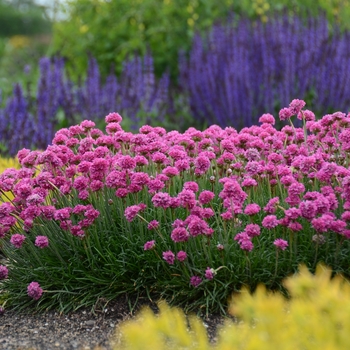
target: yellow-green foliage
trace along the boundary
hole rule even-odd
[[[339,275],[330,280],[331,270],[319,264],[316,271],[316,275],[311,274],[305,266],[301,266],[298,274],[287,279],[285,285],[291,296],[290,300],[285,299],[281,294],[268,292],[264,286],[259,286],[253,296],[246,290],[234,296],[230,308],[230,313],[238,317],[240,321],[227,320],[224,326],[219,330],[217,343],[210,344],[207,337],[205,328],[201,320],[193,316],[189,318],[189,329],[185,316],[181,310],[176,308],[170,308],[164,303],[160,303],[160,313],[157,317],[150,309],[144,309],[137,318],[126,322],[119,327],[116,335],[117,343],[115,350],[120,349],[196,349],[200,350],[209,349],[225,350],[240,349],[274,349],[285,350],[303,349],[307,350],[322,349],[348,349],[350,342],[350,283]]]
[[[0,174],[6,169],[10,168],[14,168],[19,169],[20,167],[20,166],[17,159],[11,158],[4,158],[0,157]]]

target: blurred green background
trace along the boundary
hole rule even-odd
[[[203,33],[217,23],[242,16],[247,16],[252,19],[259,19],[265,22],[276,13],[296,14],[302,16],[316,16],[322,11],[330,22],[339,24],[343,30],[350,27],[350,0],[172,0],[0,0],[0,87],[2,100],[11,93],[15,82],[34,87],[38,73],[38,59],[43,56],[63,55],[66,59],[71,76],[76,79],[85,77],[89,54],[96,58],[103,77],[113,69],[117,75],[121,72],[122,62],[128,57],[138,54],[145,54],[149,49],[153,55],[156,74],[160,76],[164,71],[169,70],[173,81],[177,79],[177,63],[179,50],[188,51],[194,34],[198,31]]]

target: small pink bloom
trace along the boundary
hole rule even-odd
[[[275,124],[275,119],[272,114],[266,113],[268,114],[264,114],[259,118],[259,122],[261,123],[265,123],[273,125]]]
[[[163,255],[163,258],[167,263],[171,265],[174,264],[175,256],[173,252],[169,250],[170,251],[163,252],[162,257]]]
[[[279,111],[279,116],[280,120],[283,120],[281,121],[288,119],[292,116],[294,115],[293,110],[290,108],[284,108]]]
[[[122,131],[122,129],[119,123],[113,122],[109,123],[106,127],[106,132],[111,135],[112,135],[119,131]]]
[[[245,179],[244,179],[241,185],[243,187],[253,187],[258,185],[257,181],[255,179],[251,178],[247,178]]]
[[[10,243],[16,247],[17,248],[21,248],[21,247],[23,243],[26,238],[24,235],[19,234],[15,234],[11,236]]]
[[[202,281],[202,279],[198,276],[192,276],[190,279],[190,283],[194,288],[195,286],[195,288],[199,286]]]
[[[27,290],[28,296],[34,299],[35,300],[39,300],[42,295],[43,291],[38,282],[32,282],[28,285]]]
[[[270,199],[266,206],[262,209],[269,214],[272,214],[276,212],[276,208],[279,203],[279,197],[272,197],[274,198]]]
[[[176,256],[176,257],[178,261],[183,262],[187,257],[187,253],[183,251],[179,251]]]
[[[124,216],[126,217],[127,221],[132,222],[137,215],[140,211],[144,210],[144,209],[143,205],[139,204],[140,205],[133,205],[126,208],[124,212]]]
[[[154,220],[150,221],[147,227],[150,230],[157,229],[159,226],[159,222],[157,220]]]
[[[276,216],[274,215],[269,215],[265,217],[262,222],[262,226],[266,228],[271,229],[277,226],[278,225],[278,221]]]
[[[305,101],[297,99],[293,99],[289,105],[289,109],[290,108],[293,114],[294,115],[298,115],[300,111],[304,108],[306,104]]]
[[[185,182],[183,188],[185,190],[189,190],[193,192],[197,192],[199,189],[199,187],[197,183],[192,181],[188,181],[190,182]]]
[[[146,242],[144,245],[144,250],[147,251],[145,250],[150,250],[154,248],[155,246],[155,240],[153,240]]]
[[[209,267],[208,266],[205,272],[205,278],[209,280],[212,280],[213,279],[215,274],[215,270]]]
[[[200,193],[198,198],[200,203],[200,204],[205,205],[203,204],[208,204],[215,196],[216,195],[212,192],[207,190],[205,190]]]
[[[260,226],[256,224],[249,224],[245,227],[245,231],[251,239],[252,238],[260,235]]]
[[[183,227],[177,227],[175,228],[174,228],[171,234],[171,238],[174,242],[178,243],[179,242],[184,242],[188,240],[190,236],[190,235],[187,230]]]
[[[128,195],[129,191],[125,188],[120,188],[118,189],[117,189],[115,193],[116,197],[123,198],[124,198]]]
[[[8,270],[6,266],[2,265],[0,265],[0,280],[5,279],[8,277]]]
[[[245,209],[244,212],[244,214],[249,215],[254,215],[258,213],[261,209],[259,205],[254,203],[250,204],[248,204]]]
[[[243,250],[247,251],[251,251],[254,247],[253,243],[249,240],[242,240],[238,243],[240,244],[240,248]]]
[[[54,214],[54,219],[59,221],[66,220],[70,218],[70,214],[72,210],[72,208],[68,207],[66,208],[58,209]]]
[[[157,192],[152,198],[152,200],[151,200],[155,208],[156,207],[160,207],[164,209],[170,207],[171,203],[171,197],[168,193],[164,192]]]
[[[278,249],[285,250],[288,246],[288,242],[286,240],[280,239],[276,239],[274,242],[274,244]]]
[[[93,121],[87,120],[85,120],[81,122],[80,125],[85,131],[89,130],[95,127],[95,123]]]
[[[113,113],[109,113],[105,118],[105,122],[108,123],[120,123],[122,121],[122,117],[117,113],[115,112],[111,112]]]
[[[35,240],[35,246],[39,247],[40,248],[44,248],[48,246],[49,245],[49,241],[47,237],[45,236],[37,236]]]

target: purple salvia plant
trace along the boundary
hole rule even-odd
[[[348,110],[350,105],[350,85],[345,83],[349,80],[350,68],[349,33],[340,34],[335,30],[332,35],[328,30],[328,24],[325,18],[310,19],[305,22],[296,17],[292,18],[284,16],[272,20],[265,24],[259,22],[254,24],[243,18],[225,26],[215,25],[205,39],[197,35],[194,39],[189,58],[180,57],[180,83],[189,95],[191,110],[194,118],[208,124],[230,125],[236,127],[249,126],[257,122],[259,116],[266,112],[275,113],[295,96],[306,99],[317,113],[321,111]]]
[[[146,116],[147,124],[162,123],[170,105],[169,84],[169,73],[164,74],[157,82],[154,74],[152,57],[148,53],[145,58],[136,57],[125,62],[123,71],[119,79],[111,73],[104,83],[101,79],[98,65],[94,59],[90,59],[86,79],[82,82],[77,84],[70,80],[65,71],[63,58],[57,57],[51,60],[45,57],[40,60],[40,75],[35,96],[24,95],[21,85],[16,85],[12,96],[5,101],[4,106],[0,111],[0,132],[1,142],[6,148],[8,154],[14,156],[20,148],[30,148],[45,149],[51,142],[60,122],[58,115],[59,110],[63,111],[66,124],[69,126],[77,123],[84,119],[99,121],[112,110],[119,110],[135,127],[140,124],[142,115]]]

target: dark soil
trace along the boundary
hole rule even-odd
[[[27,312],[16,312],[9,310],[5,310],[4,314],[0,316],[0,349],[13,350],[31,349],[32,350],[48,350],[63,349],[82,350],[86,349],[103,350],[112,349],[118,340],[115,334],[116,327],[120,322],[131,318],[139,311],[141,307],[147,305],[157,312],[156,304],[145,301],[138,302],[133,312],[131,312],[125,297],[121,297],[95,311],[80,309],[74,312],[66,314],[61,314],[57,312],[51,311],[43,313]],[[207,329],[209,339],[214,342],[217,326],[223,323],[224,317],[217,315],[211,315],[202,318],[204,325]]]

